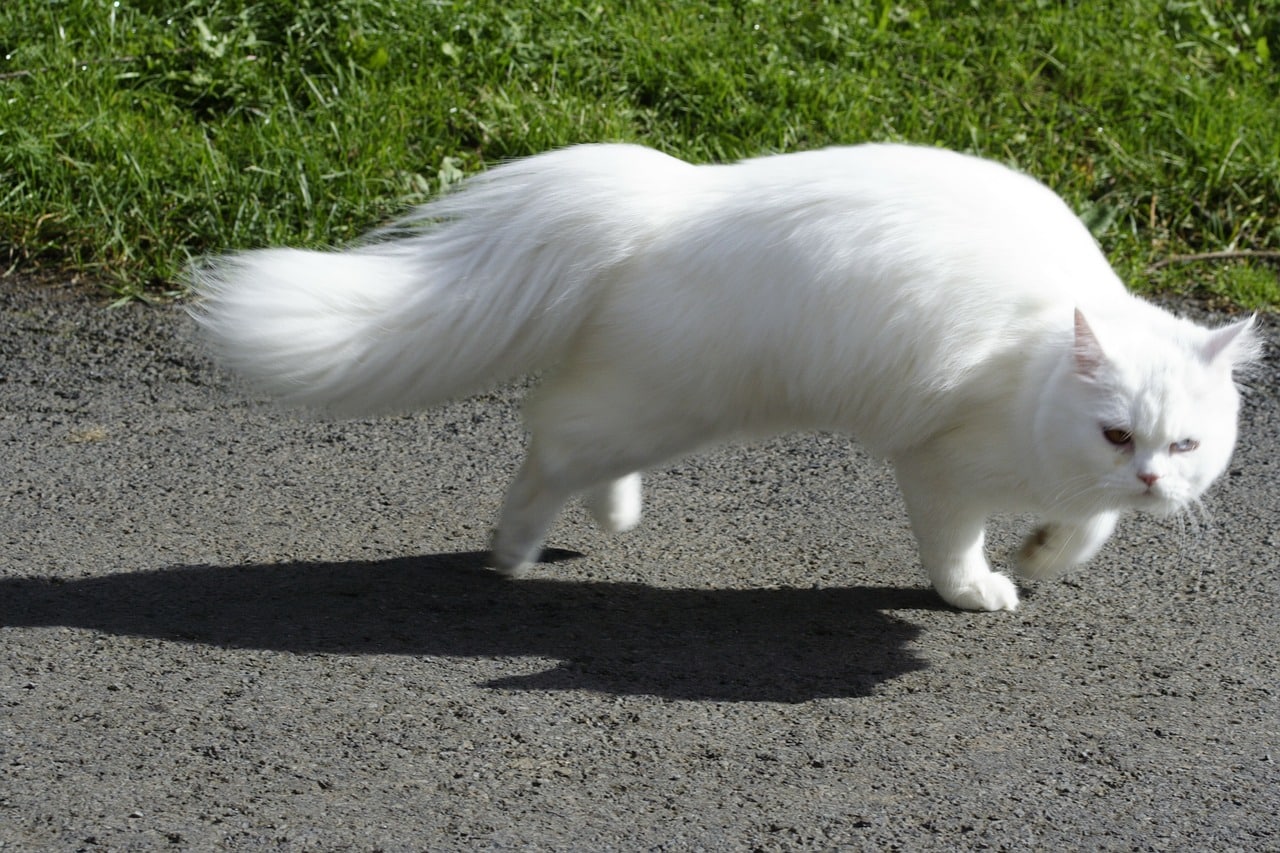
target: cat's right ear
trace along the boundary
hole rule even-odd
[[[1096,335],[1086,320],[1082,312],[1077,308],[1074,315],[1074,336],[1073,355],[1076,374],[1087,379],[1094,379],[1108,361]]]
[[[1230,369],[1247,366],[1259,360],[1262,352],[1262,343],[1257,334],[1255,327],[1256,314],[1246,319],[1216,330],[1211,334],[1202,351],[1205,361],[1211,364],[1223,364]]]

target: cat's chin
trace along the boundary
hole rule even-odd
[[[1186,502],[1168,495],[1148,492],[1138,494],[1131,503],[1132,507],[1146,513],[1160,517],[1176,515],[1185,509]]]

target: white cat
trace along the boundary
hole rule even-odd
[[[1044,185],[990,161],[930,148],[875,144],[761,158],[730,165],[694,166],[640,146],[596,145],[568,148],[499,166],[419,211],[374,242],[334,254],[274,248],[221,259],[195,274],[196,316],[224,363],[290,403],[361,416],[430,406],[514,376],[551,369],[527,408],[529,453],[507,496],[492,546],[495,567],[516,576],[538,558],[548,526],[567,499],[580,492],[603,527],[625,531],[640,520],[640,471],[711,442],[799,429],[840,430],[893,462],[929,579],[945,600],[962,609],[1013,610],[1017,587],[984,559],[984,523],[993,512],[1034,510],[1044,519],[1018,555],[1023,575],[1048,577],[1095,554],[1125,509],[1172,513],[1192,504],[1226,467],[1235,442],[1238,398],[1232,372],[1255,359],[1259,347],[1249,319],[1212,332],[1130,296],[1079,219]]]

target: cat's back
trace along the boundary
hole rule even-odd
[[[998,163],[942,149],[898,144],[868,144],[757,158],[726,166],[703,167],[680,217],[666,228],[653,253],[679,271],[680,293],[739,305],[742,311],[771,311],[780,320],[822,317],[849,330],[875,330],[877,338],[898,333],[924,357],[929,348],[954,350],[936,355],[962,363],[972,342],[1021,327],[1034,336],[1033,326],[1044,321],[1069,330],[1073,311],[1124,302],[1129,296],[1086,227],[1064,201],[1042,182]]]
[[[943,149],[914,145],[873,143],[749,160],[729,168],[752,190],[727,207],[739,207],[744,203],[766,210],[791,212],[828,251],[856,250],[862,258],[889,266],[932,263],[942,272],[955,272],[960,280],[967,271],[1007,272],[1023,280],[1021,285],[1003,280],[1000,285],[1011,297],[1024,290],[1029,296],[1066,287],[1083,297],[1096,286],[1111,291],[1118,284],[1090,232],[1071,208],[1045,183],[998,162]],[[1057,280],[1057,288],[1044,287],[1039,283],[1045,276]],[[1040,270],[1041,276],[1025,277],[1026,271]],[[971,283],[980,289],[981,275]]]
[[[631,329],[638,351],[652,352],[652,340],[674,342],[660,359],[665,383],[688,384],[690,400],[736,398],[740,408],[797,415],[811,423],[852,425],[867,443],[886,450],[929,430],[972,396],[974,404],[1017,387],[1030,354],[1064,346],[1069,339],[1074,309],[1125,302],[1130,299],[1085,226],[1046,185],[999,164],[944,150],[894,144],[873,144],[761,158],[727,166],[700,167],[680,221],[670,223],[654,246],[641,278],[626,286],[607,327]],[[723,365],[713,379],[689,367]]]

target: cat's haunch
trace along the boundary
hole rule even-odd
[[[973,610],[1013,610],[1019,601],[1015,584],[989,567],[983,548],[985,521],[994,513],[1033,511],[1043,519],[1019,553],[1019,571],[1034,578],[1053,575],[1096,554],[1125,510],[1173,513],[1192,505],[1226,467],[1235,443],[1238,396],[1233,374],[1257,356],[1258,344],[1249,320],[1209,331],[1128,294],[1079,218],[1046,186],[996,163],[937,149],[899,145],[866,145],[760,158],[730,165],[694,166],[637,145],[589,145],[556,151],[495,167],[357,248],[330,253],[273,248],[215,260],[194,273],[195,315],[222,362],[288,403],[359,416],[423,408],[538,369],[548,373],[526,409],[531,438],[525,462],[507,495],[493,543],[494,567],[518,575],[537,559],[548,527],[566,501],[578,493],[606,529],[625,530],[640,521],[641,471],[711,442],[799,429],[841,430],[893,462],[929,580],[948,603]]]

